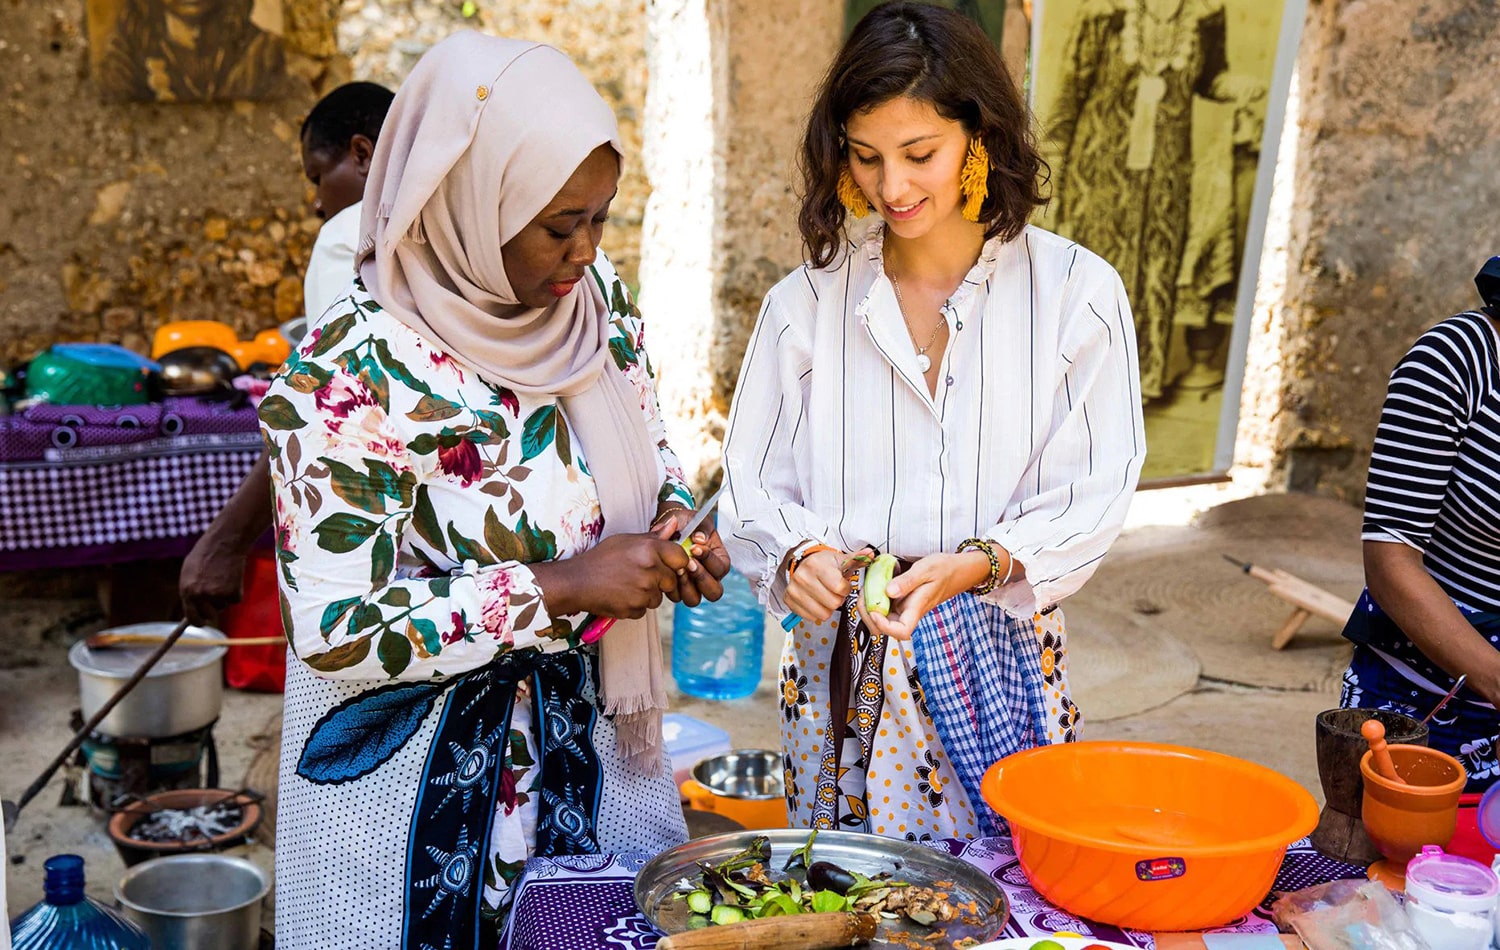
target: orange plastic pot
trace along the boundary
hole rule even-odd
[[[983,799],[1009,822],[1019,860],[1033,887],[1047,899],[1080,917],[1113,925],[1151,931],[1201,931],[1225,924],[1251,911],[1270,891],[1287,846],[1311,832],[1319,818],[1314,798],[1294,781],[1262,766],[1222,754],[1171,745],[1123,742],[1079,742],[1035,748],[1006,758],[989,769],[982,783]]]
[[[254,338],[254,342],[259,349],[259,358],[273,367],[278,366],[284,362],[290,354],[291,346],[278,329],[260,331]]]
[[[1360,769],[1364,782],[1361,817],[1367,834],[1386,860],[1371,865],[1368,872],[1370,877],[1398,890],[1404,889],[1406,864],[1425,845],[1447,846],[1455,834],[1459,801],[1467,780],[1465,770],[1456,758],[1439,751],[1421,746],[1398,744],[1387,746],[1396,772],[1406,784],[1397,783],[1376,771],[1372,763],[1373,752],[1366,752],[1360,760]]]

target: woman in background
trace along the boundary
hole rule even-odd
[[[1429,746],[1460,758],[1468,774],[1468,792],[1482,791],[1500,778],[1496,744],[1500,698],[1500,323],[1495,306],[1500,300],[1500,261],[1497,257],[1478,276],[1486,307],[1452,316],[1423,333],[1393,371],[1370,459],[1363,535],[1366,587],[1344,632],[1357,648],[1344,677],[1341,706],[1395,710],[1422,720],[1462,674],[1468,685],[1429,722]]]

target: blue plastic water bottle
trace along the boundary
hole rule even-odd
[[[704,601],[693,609],[677,605],[674,614],[672,640],[672,672],[680,690],[692,696],[710,699],[735,699],[748,696],[754,692],[760,679],[764,638],[765,615],[747,578],[738,572],[732,572],[723,579],[724,593],[719,601]]]
[[[65,854],[48,858],[44,864],[44,900],[11,922],[10,933],[14,950],[150,950],[150,940],[140,929],[101,904],[84,896],[84,860],[77,855]]]

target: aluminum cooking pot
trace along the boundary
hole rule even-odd
[[[744,749],[702,760],[693,767],[692,777],[679,786],[680,793],[692,809],[719,814],[752,829],[783,828],[787,826],[782,757],[779,751]]]
[[[211,725],[220,715],[223,700],[222,667],[226,648],[187,647],[176,644],[97,726],[99,731],[109,736],[156,738],[175,736]],[[120,647],[91,650],[83,640],[69,648],[69,661],[79,674],[82,716],[87,720],[117,691],[151,653],[155,647]],[[170,622],[132,624],[104,632],[120,634],[142,634],[164,637],[176,627]],[[188,627],[184,638],[223,640],[225,635],[214,628]]]
[[[261,904],[270,887],[268,876],[246,859],[216,854],[173,855],[146,861],[130,869],[115,886],[115,895],[127,918],[147,932],[154,950],[256,950],[260,942]]]

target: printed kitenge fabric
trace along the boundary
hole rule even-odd
[[[613,726],[598,711],[596,655],[578,640],[588,616],[550,616],[528,564],[576,555],[598,543],[602,527],[595,485],[557,403],[491,387],[457,358],[393,319],[355,282],[287,364],[260,409],[272,456],[284,621],[291,638],[281,767],[277,859],[277,945],[290,948],[451,947],[490,944],[522,864],[531,856],[662,849],[687,838],[669,766],[645,778],[628,771],[618,757]],[[664,437],[638,315],[602,258],[590,274],[613,303],[611,353],[640,392],[641,408],[661,450],[662,497],[692,503]]]
[[[969,595],[959,595],[923,618],[911,642],[888,640],[857,624],[847,639],[852,651],[847,668],[837,662],[840,614],[825,623],[804,621],[786,637],[781,670],[782,745],[789,817],[791,826],[855,830],[918,841],[950,837],[969,838],[994,833],[1000,826],[978,796],[978,783],[985,769],[1002,755],[1037,745],[1078,739],[1081,719],[1067,687],[1066,634],[1060,609],[1022,621]],[[836,705],[835,670],[850,676],[846,734],[837,755],[830,710]],[[987,730],[982,738],[972,735],[976,727]]]
[[[1422,720],[1451,688],[1455,680],[1425,657],[1365,591],[1361,595],[1344,635],[1358,644],[1350,665],[1344,674],[1340,706],[1346,708],[1370,708],[1390,710]],[[1500,729],[1494,706],[1466,687],[1428,722],[1430,747],[1459,758],[1468,774],[1467,792],[1481,792],[1500,779],[1500,763],[1497,759],[1497,733]],[[1481,612],[1458,604],[1466,619],[1495,647],[1500,650],[1500,613]]]

